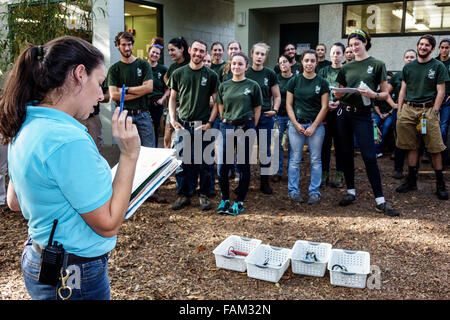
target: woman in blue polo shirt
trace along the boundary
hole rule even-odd
[[[140,148],[140,140],[135,126],[124,110],[119,117],[119,108],[115,110],[112,119],[112,133],[121,151],[118,170],[113,182],[109,165],[100,154],[86,129],[76,119],[86,119],[93,110],[93,106],[103,99],[101,86],[106,76],[103,54],[86,41],[73,37],[60,37],[41,46],[28,48],[21,54],[9,75],[0,102],[0,132],[4,143],[9,143],[9,170],[10,178],[7,197],[9,207],[16,211],[21,211],[28,223],[29,238],[22,254],[22,272],[27,290],[32,299],[56,299],[69,297],[73,299],[110,299],[110,289],[107,271],[108,254],[116,245],[117,235],[128,206],[136,164]],[[58,221],[55,230],[53,240],[63,245],[65,251],[63,268],[59,271],[62,277],[70,276],[65,283],[71,291],[54,275],[56,286],[43,281],[39,276],[41,254],[47,244],[54,224],[54,220]]]

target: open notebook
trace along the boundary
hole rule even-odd
[[[181,161],[176,159],[174,149],[153,148],[141,147],[132,188],[132,192],[128,209],[124,219],[130,218],[144,201],[155,192],[156,189],[181,165]],[[114,179],[117,170],[118,164],[110,170]]]

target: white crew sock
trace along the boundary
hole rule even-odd
[[[386,202],[384,197],[379,197],[375,199],[376,203],[376,205],[379,205],[385,202]]]
[[[347,193],[352,195],[355,196],[356,196],[356,190],[354,189],[347,189]]]

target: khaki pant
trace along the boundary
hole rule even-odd
[[[420,146],[421,139],[423,139],[425,147],[429,153],[438,153],[446,149],[441,137],[439,115],[435,113],[434,109],[432,107],[423,109],[424,108],[416,108],[409,105],[409,103],[404,103],[401,110],[397,115],[397,120],[396,127],[397,135],[396,144],[399,149],[410,150],[417,150]],[[421,115],[425,112],[426,124],[426,134],[422,134],[417,129],[417,125],[419,124]]]

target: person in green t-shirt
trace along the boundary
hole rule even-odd
[[[148,100],[147,95],[153,92],[153,79],[152,70],[148,62],[140,59],[133,56],[132,52],[134,41],[133,36],[127,32],[119,32],[115,38],[115,44],[121,55],[121,60],[111,66],[108,72],[108,83],[111,99],[119,106],[121,97],[122,87],[125,84],[124,110],[128,110],[128,115],[132,117],[134,125],[136,124],[141,141],[142,146],[149,147],[154,147],[155,140],[151,117],[148,107]]]
[[[217,101],[219,113],[221,121],[220,126],[220,130],[222,138],[219,142],[218,151],[218,170],[219,182],[221,190],[222,200],[218,208],[218,213],[224,213],[234,215],[241,213],[244,209],[244,201],[249,187],[251,174],[250,169],[251,148],[253,147],[251,136],[256,138],[255,127],[258,123],[261,114],[262,96],[261,90],[258,84],[254,81],[246,78],[245,72],[248,68],[249,59],[241,52],[233,54],[231,61],[231,69],[233,76],[230,80],[223,82],[219,87],[217,95]],[[235,156],[237,159],[237,166],[240,177],[238,187],[236,188],[237,198],[235,203],[232,206],[229,199],[229,170],[235,166]],[[230,138],[233,134],[236,137],[230,141],[236,141],[236,150],[234,143],[229,144]],[[226,160],[231,158],[231,162]],[[248,139],[245,137],[249,135]]]
[[[368,51],[371,47],[371,37],[365,30],[354,30],[348,37],[348,44],[352,49],[355,56],[355,60],[343,66],[336,79],[340,87],[357,88],[357,92],[343,94],[333,89],[333,93],[340,102],[340,107],[337,114],[337,127],[343,158],[344,174],[347,190],[339,205],[344,206],[352,204],[356,199],[354,159],[354,146],[353,142],[355,136],[358,143],[365,166],[367,175],[375,197],[376,211],[384,213],[389,216],[398,216],[399,212],[386,202],[383,194],[380,171],[377,162],[374,138],[374,128],[371,116],[372,99],[379,100],[386,100],[388,96],[385,64],[369,55]],[[379,86],[381,92],[376,92]]]
[[[261,116],[258,123],[257,132],[258,142],[261,135],[266,137],[265,141],[257,144],[260,146],[265,143],[266,154],[262,155],[259,151],[260,167],[261,171],[260,175],[261,181],[260,190],[265,194],[272,194],[273,192],[269,184],[269,180],[271,163],[271,133],[274,123],[274,118],[278,113],[281,101],[281,97],[277,77],[274,71],[264,66],[264,62],[266,61],[270,48],[266,43],[256,43],[251,49],[252,66],[246,71],[246,77],[255,81],[260,85],[263,97],[262,109]],[[272,105],[272,98],[273,100],[273,108]]]
[[[279,57],[278,69],[279,67],[280,71],[277,75],[279,85],[281,98],[280,108],[276,117],[276,121],[278,125],[279,133],[279,161],[278,170],[276,174],[272,178],[272,182],[277,182],[281,181],[284,164],[284,149],[282,143],[283,137],[285,134],[288,139],[288,130],[289,118],[287,114],[286,107],[286,100],[287,86],[290,80],[294,75],[291,69],[293,58],[285,54],[284,54]],[[289,152],[290,148],[288,145],[288,164],[289,162]]]
[[[296,61],[296,49],[294,44],[290,43],[288,43],[284,48],[284,55],[286,55],[290,57],[290,62],[291,72],[295,75],[299,74],[300,73],[301,65],[300,63]],[[277,75],[281,73],[282,72],[279,64],[276,64],[273,70]]]
[[[171,58],[173,62],[169,67],[164,77],[164,82],[167,84],[169,78],[172,73],[177,69],[183,66],[188,64],[190,60],[190,56],[188,52],[188,45],[186,41],[183,37],[177,37],[171,39],[168,44],[168,51]],[[164,148],[171,148],[173,144],[172,138],[172,134],[174,130],[170,123],[170,115],[168,112],[166,119],[164,135]]]
[[[316,46],[316,49],[315,49],[318,55],[319,60],[317,68],[319,72],[322,68],[323,68],[332,64],[331,61],[327,60],[326,59],[326,51],[327,53],[326,45],[322,43],[321,43]]]
[[[168,85],[171,89],[169,101],[169,108],[171,123],[177,134],[175,141],[175,146],[178,152],[182,151],[182,164],[176,173],[178,196],[171,209],[178,210],[189,204],[194,193],[200,176],[199,202],[201,210],[209,210],[211,205],[208,199],[211,189],[210,164],[206,163],[202,153],[207,145],[203,138],[202,132],[211,129],[217,114],[216,104],[212,109],[210,103],[211,95],[215,101],[218,85],[218,76],[214,71],[203,65],[203,60],[207,52],[207,46],[203,41],[195,40],[188,49],[191,58],[189,64],[175,70],[168,80]],[[193,139],[201,139],[201,149],[197,150],[198,141],[192,141]],[[177,98],[179,98],[178,117],[176,113]],[[190,148],[190,152],[186,152],[186,148]],[[198,156],[201,151],[200,159]]]
[[[223,44],[220,42],[214,42],[211,46],[211,50],[210,48],[212,58],[212,62],[210,68],[215,71],[218,75],[219,76],[219,69],[227,63],[223,60],[224,48]]]
[[[390,95],[386,101],[393,109],[393,121],[394,135],[397,136],[396,129],[397,114],[398,106],[397,104],[398,100],[398,96],[401,88],[402,78],[401,80],[402,72],[400,71],[394,74],[388,83],[388,91]],[[403,171],[404,161],[407,154],[406,150],[399,149],[394,143],[394,172],[392,177],[396,179],[403,179]],[[405,64],[410,62],[416,59],[417,55],[416,51],[412,49],[407,49],[403,56],[403,60]]]
[[[322,160],[322,181],[321,186],[326,186],[329,181],[329,173],[331,154],[331,148],[334,143],[334,145],[336,164],[336,171],[335,178],[331,185],[331,186],[339,188],[343,187],[344,183],[342,157],[339,143],[337,141],[339,136],[337,130],[337,118],[336,109],[338,105],[338,102],[334,101],[333,95],[330,93],[329,110],[324,121],[325,133],[321,156]],[[342,61],[344,54],[345,46],[339,42],[332,45],[330,49],[330,57],[332,64],[323,68],[318,71],[318,74],[328,81],[329,85],[335,87],[339,86],[336,80],[338,74],[342,67]]]
[[[439,200],[447,200],[448,196],[442,172],[442,162],[441,153],[446,147],[443,142],[440,130],[439,111],[445,95],[445,82],[450,81],[448,70],[443,63],[430,57],[436,45],[436,39],[431,35],[427,34],[419,38],[417,45],[418,58],[404,66],[402,72],[402,84],[399,95],[398,102],[397,135],[397,147],[408,151],[408,162],[409,170],[406,182],[395,190],[400,193],[404,193],[417,189],[417,167],[418,150],[422,139],[431,158],[436,177],[436,194]]]
[[[153,126],[155,137],[155,147],[158,147],[158,141],[161,118],[164,110],[164,105],[170,93],[170,89],[166,85],[164,81],[164,77],[168,69],[167,67],[159,63],[159,61],[163,52],[164,44],[162,38],[154,38],[149,47],[148,56],[149,56],[148,61],[151,66],[154,79],[154,88],[152,93],[148,95],[149,110],[152,118]]]
[[[450,121],[450,81],[446,81],[446,93],[442,104],[440,110],[440,125],[441,133],[444,144],[447,142],[447,139]],[[443,63],[450,75],[450,38],[445,38],[440,41],[439,48],[440,55],[436,58]],[[447,165],[450,166],[450,161],[448,147],[445,150],[441,152],[442,160],[443,165]]]
[[[287,85],[286,104],[286,109],[291,123],[289,127],[289,133],[290,153],[288,171],[288,193],[291,200],[298,203],[303,202],[299,189],[300,173],[300,165],[302,158],[303,148],[306,141],[308,144],[310,153],[311,171],[311,179],[309,187],[309,195],[308,204],[316,204],[320,202],[321,195],[319,191],[322,173],[321,154],[322,145],[325,134],[325,130],[322,122],[325,118],[328,109],[329,93],[329,86],[327,81],[316,73],[318,58],[317,54],[315,50],[305,50],[301,57],[302,73],[292,78]]]

